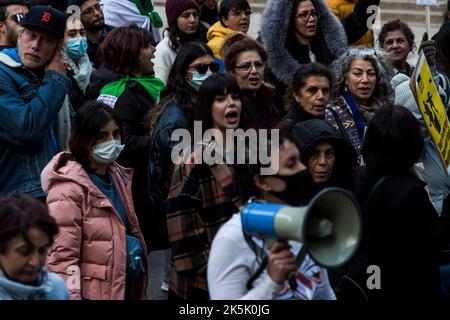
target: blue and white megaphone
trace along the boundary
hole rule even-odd
[[[310,202],[308,206],[300,207],[295,207],[279,204],[255,202],[249,203],[243,207],[241,215],[243,229],[246,234],[267,239],[293,240],[303,242],[303,247],[314,261],[323,267],[332,268],[340,267],[350,260],[356,251],[360,242],[362,231],[362,226],[359,208],[351,193],[339,188],[327,188],[316,195]]]

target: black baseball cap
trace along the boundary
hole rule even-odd
[[[59,10],[46,6],[36,5],[38,6],[32,6],[28,13],[25,16],[21,23],[22,27],[29,27],[43,30],[53,35],[58,39],[64,38],[64,32],[66,27],[67,15]]]

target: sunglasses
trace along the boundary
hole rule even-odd
[[[247,62],[240,65],[235,66],[235,68],[244,72],[248,72],[252,69],[253,65],[257,71],[261,71],[265,66],[265,63],[260,61],[255,61],[257,62]]]
[[[25,16],[25,14],[21,13],[17,13],[19,14],[15,14],[11,16],[12,20],[19,24],[22,22]]]
[[[188,67],[190,68],[188,69],[195,68],[198,73],[201,74],[205,74],[208,70],[208,68],[211,72],[216,73],[218,70],[219,72],[219,65],[217,62],[213,62],[209,64],[199,64],[192,66]]]

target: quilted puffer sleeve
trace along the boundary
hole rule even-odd
[[[47,261],[48,270],[57,274],[63,278],[68,288],[72,299],[78,300],[81,299],[80,257],[82,241],[82,222],[83,216],[81,206],[83,195],[83,191],[81,187],[73,183],[65,182],[56,185],[49,190],[47,197],[47,204],[49,208],[50,215],[54,217],[59,227],[59,232],[48,254]]]

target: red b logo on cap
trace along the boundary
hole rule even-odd
[[[51,13],[47,12],[44,11],[43,16],[42,14],[41,22],[49,22],[51,18]]]

